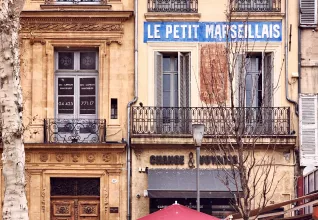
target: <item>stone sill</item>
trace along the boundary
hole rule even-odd
[[[166,13],[152,12],[150,13],[145,13],[145,19],[148,21],[199,21],[201,16],[201,14],[199,13]]]
[[[46,10],[50,10],[67,11],[93,11],[98,10],[96,11],[106,10],[110,10],[112,6],[110,5],[81,5],[79,4],[75,5],[71,5],[53,4],[49,4],[51,5],[46,4],[42,5],[40,5],[41,9]]]
[[[250,20],[281,20],[285,15],[285,13],[277,12],[233,12],[231,18],[233,20],[243,20],[241,19]]]

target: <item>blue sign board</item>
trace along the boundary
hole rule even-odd
[[[227,40],[234,41],[238,41],[242,40],[256,42],[282,42],[282,25],[281,21],[266,21],[262,22],[258,21],[249,21],[247,22],[144,22],[144,42],[226,42]]]

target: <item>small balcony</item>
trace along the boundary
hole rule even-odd
[[[290,135],[290,107],[274,107],[252,108],[239,108],[217,107],[144,107],[134,106],[132,109],[132,136],[141,136],[146,135],[165,136],[169,137],[174,136],[191,136],[192,130],[192,124],[201,123],[205,124],[205,135],[210,136],[232,136],[238,133],[243,135],[254,136],[279,136]]]
[[[105,5],[107,4],[107,0],[45,0],[45,5]]]
[[[44,142],[47,143],[104,143],[106,140],[106,119],[44,119]]]
[[[232,0],[232,12],[281,12],[281,0]]]
[[[197,13],[198,11],[198,0],[148,0],[148,12],[161,12],[180,13]]]

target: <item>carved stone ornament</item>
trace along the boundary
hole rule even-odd
[[[104,208],[106,214],[108,210],[108,192],[106,188],[104,188]]]
[[[45,212],[45,189],[42,189],[41,196],[41,208],[42,212]]]
[[[64,154],[56,154],[56,159],[58,162],[62,162],[64,159]]]
[[[27,153],[26,155],[25,153],[25,162],[29,163],[30,161],[31,163],[31,154]]]
[[[135,153],[137,159],[140,160],[142,152],[142,149],[134,149],[134,153]]]
[[[75,31],[97,31],[118,32],[122,32],[123,30],[123,25],[121,24],[116,24],[102,23],[96,22],[92,23],[80,22],[73,22],[69,21],[61,22],[49,22],[51,21],[41,23],[31,22],[33,23],[22,21],[21,24],[23,33],[24,32],[33,32],[37,31],[41,32],[50,31],[60,31],[64,32]]]
[[[103,154],[102,158],[104,162],[110,162],[112,158],[111,154],[109,153],[105,153],[107,154]]]
[[[46,162],[48,159],[48,154],[44,153],[41,153],[40,156],[40,161],[42,162]]]
[[[70,156],[72,156],[72,161],[74,162],[78,162],[80,157],[80,154],[78,153],[74,153]]]
[[[87,161],[91,163],[95,161],[95,154],[91,153],[90,153],[86,155]]]

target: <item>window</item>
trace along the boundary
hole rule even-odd
[[[236,80],[236,93],[237,95],[238,107],[242,107],[238,113],[240,117],[244,117],[246,127],[245,128],[245,132],[255,134],[257,133],[268,134],[272,133],[273,127],[273,122],[274,114],[272,106],[273,91],[272,83],[273,61],[273,57],[272,53],[249,53],[242,55],[238,55],[237,59]]]
[[[157,117],[160,122],[157,125],[162,128],[165,127],[167,132],[172,131],[172,129],[179,129],[184,128],[189,126],[181,125],[189,118],[189,112],[185,107],[190,107],[190,53],[178,52],[164,53],[156,52],[155,57],[155,103],[157,107],[161,107],[163,108],[158,108]],[[162,122],[165,125],[161,125]]]
[[[98,73],[97,69],[98,63],[98,53],[95,51],[57,51],[56,55],[55,86],[56,90],[55,106],[55,113],[56,117],[55,121],[57,129],[56,132],[59,138],[66,141],[72,140],[72,142],[77,142],[81,140],[91,141],[97,134],[98,129],[97,116],[97,97]]]

